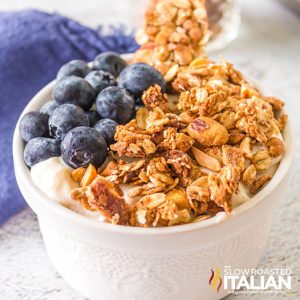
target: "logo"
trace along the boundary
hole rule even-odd
[[[237,294],[240,293],[244,294],[248,293],[275,294],[290,292],[292,288],[292,270],[289,268],[285,269],[281,268],[261,269],[245,269],[231,268],[231,266],[224,266],[223,271],[222,269],[223,277],[221,277],[221,271],[218,266],[215,270],[211,269],[211,275],[208,282],[212,289],[219,293],[222,284],[224,289],[228,291],[228,293],[233,293]]]
[[[212,288],[218,292],[219,292],[220,289],[222,285],[222,278],[220,276],[220,270],[218,266],[215,271],[215,273],[211,268],[211,276],[209,280],[209,284]]]

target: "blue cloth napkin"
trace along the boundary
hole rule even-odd
[[[11,145],[14,127],[20,114],[27,103],[44,85],[55,78],[56,73],[61,65],[72,59],[92,60],[98,54],[105,51],[114,51],[120,53],[132,52],[138,47],[132,35],[125,35],[123,28],[114,28],[109,35],[104,35],[101,30],[93,30],[58,14],[49,14],[34,10],[27,10],[18,12],[0,13],[0,159],[0,225],[13,215],[25,207],[25,202],[16,184],[13,168]]]

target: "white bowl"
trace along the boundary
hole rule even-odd
[[[225,221],[217,224],[212,218],[201,222],[165,228],[140,228],[121,226],[98,222],[79,215],[50,199],[35,186],[30,177],[30,171],[23,161],[24,144],[20,138],[18,121],[13,140],[13,153],[16,178],[20,189],[26,201],[38,216],[40,227],[49,256],[60,275],[76,290],[91,299],[116,300],[194,300],[219,299],[227,295],[228,291],[223,288],[218,292],[211,288],[209,281],[211,270],[219,267],[222,273],[224,265],[233,268],[255,268],[266,246],[273,209],[279,199],[284,196],[287,187],[294,146],[290,123],[288,123],[284,136],[286,147],[286,151],[275,175],[265,188],[247,202],[235,209],[234,214]],[[52,82],[40,91],[29,103],[22,114],[37,110],[51,98]]]

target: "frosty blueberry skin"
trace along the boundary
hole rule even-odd
[[[161,87],[163,94],[166,90],[166,83],[162,75],[159,71],[148,65],[144,63],[136,63],[127,66],[121,73],[119,77],[119,81],[118,85],[123,88],[127,89],[130,93],[134,95],[135,99],[140,99],[142,93],[146,90],[151,86],[157,84]]]
[[[88,118],[89,122],[89,127],[93,127],[97,122],[98,121],[100,120],[100,117],[98,113],[96,112],[98,111],[89,111],[85,112],[85,113]]]
[[[26,145],[24,151],[24,160],[27,166],[31,167],[36,164],[40,162],[48,159],[52,157],[59,157],[60,155],[60,142],[56,140],[50,138],[40,137],[36,137],[38,138],[31,139]]]
[[[95,93],[93,88],[85,79],[75,76],[67,76],[62,79],[56,83],[53,89],[52,94],[54,100],[59,104],[64,104],[68,103],[73,104],[79,106],[85,110],[89,110],[91,107],[95,99]]]
[[[48,136],[48,122],[49,116],[46,114],[39,112],[31,112],[27,113],[21,118],[19,127],[21,138],[26,142],[27,142],[32,139],[38,137]]]
[[[124,89],[119,87],[113,86],[114,87],[109,87],[105,89],[97,96],[96,103],[96,108],[101,118],[109,118],[113,120],[119,124],[124,124],[128,122],[132,117],[135,111],[135,102],[133,97],[128,91]]]
[[[71,104],[63,104],[57,108],[49,118],[49,129],[50,135],[54,138],[58,140],[62,140],[67,133],[73,128],[80,126],[89,126],[89,122],[88,117],[83,110],[83,109],[78,106]]]
[[[57,107],[59,107],[59,105],[56,101],[52,100],[46,103],[41,107],[40,112],[46,114],[50,116]]]
[[[73,75],[79,77],[85,77],[91,70],[88,66],[86,62],[82,60],[73,60],[63,65],[59,70],[57,74],[56,79],[59,80],[67,76],[69,76]]]
[[[85,80],[87,80],[94,89],[95,93],[98,94],[104,89],[107,87],[112,86],[116,86],[117,84],[117,82],[114,76],[108,72],[100,70],[96,70],[89,73],[85,78]]]
[[[98,55],[93,62],[93,69],[96,70],[102,70],[111,73],[116,79],[122,71],[127,65],[127,64],[117,53],[111,52],[106,52]]]
[[[106,142],[108,146],[114,143],[114,137],[117,125],[118,125],[115,121],[107,118],[100,120],[94,125],[94,129],[95,129],[104,137]]]
[[[61,152],[62,158],[66,164],[73,168],[83,167],[87,167],[89,164],[93,164],[95,167],[99,167],[105,161],[107,154],[107,145],[103,136],[96,130],[89,127],[81,126],[73,129],[67,133],[61,144]]]

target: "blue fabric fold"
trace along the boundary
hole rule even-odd
[[[50,14],[34,10],[24,10],[26,11],[0,13],[0,159],[0,225],[4,223],[9,217],[15,214],[25,207],[25,202],[16,184],[13,168],[11,145],[14,127],[20,114],[27,103],[41,88],[54,78],[61,65],[73,59],[91,60],[100,53],[106,51],[114,51],[120,53],[134,52],[138,47],[132,35],[126,35],[122,27],[112,28],[109,34],[104,34],[102,29],[95,30],[84,26],[70,19],[57,14]]]

